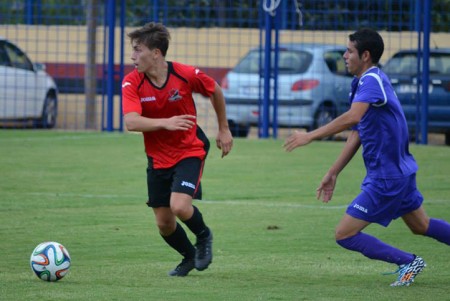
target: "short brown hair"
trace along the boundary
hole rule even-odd
[[[143,44],[150,49],[159,49],[164,57],[166,54],[169,46],[170,34],[166,27],[161,23],[150,22],[146,24],[142,27],[127,34],[131,40],[131,42],[135,41],[140,44]]]

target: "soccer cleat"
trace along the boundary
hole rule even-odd
[[[213,231],[209,230],[209,235],[205,238],[199,239],[197,238],[196,246],[195,267],[197,270],[202,271],[208,268],[208,267],[212,261],[212,243],[213,237],[212,232]]]
[[[410,263],[399,266],[399,269],[394,273],[399,273],[397,280],[390,285],[392,286],[408,286],[412,283],[413,283],[415,278],[426,266],[426,264],[422,258],[418,256],[416,256],[414,260]]]
[[[178,266],[173,270],[168,273],[169,276],[177,276],[182,277],[187,276],[190,271],[194,269],[195,265],[195,260],[192,258],[184,258]]]

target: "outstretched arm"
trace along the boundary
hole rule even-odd
[[[303,132],[297,131],[287,138],[285,142],[284,147],[286,151],[290,152],[296,148],[308,144],[314,140],[321,139],[341,132],[351,127],[359,122],[369,107],[369,103],[357,102],[352,104],[351,108],[346,112],[341,115],[329,123],[317,129],[310,132]]]

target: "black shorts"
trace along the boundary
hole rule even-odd
[[[147,176],[148,198],[147,206],[155,208],[158,207],[170,207],[170,197],[172,192],[184,193],[189,195],[196,199],[201,199],[201,184],[200,182],[204,164],[204,160],[192,157],[184,159],[179,162],[173,167],[165,169],[154,169],[152,159],[148,158]]]

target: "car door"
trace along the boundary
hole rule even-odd
[[[334,99],[337,109],[337,115],[341,114],[349,109],[349,94],[353,77],[347,72],[345,65],[345,61],[343,57],[345,50],[341,49],[334,49],[336,50],[331,50],[324,53],[324,59],[332,75],[330,79],[333,90]]]
[[[9,79],[8,73],[9,75],[12,70],[10,61],[7,53],[5,47],[5,41],[0,41],[0,118],[7,118],[11,117],[10,105],[6,100],[11,99],[11,95],[13,90],[11,87],[13,81]]]
[[[24,52],[14,45],[4,40],[2,44],[1,56],[3,62],[0,68],[0,85],[1,89],[0,96],[0,118],[17,119],[35,117],[40,116],[42,109],[41,93],[38,89],[37,74],[34,70],[33,65]]]
[[[430,72],[429,76],[430,82],[428,100],[428,116],[429,126],[433,131],[436,130],[439,132],[450,132],[449,127],[450,129],[450,52],[432,52],[430,57],[429,64]]]

